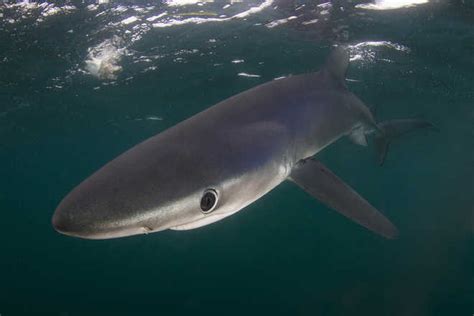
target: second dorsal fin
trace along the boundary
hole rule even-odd
[[[341,81],[339,82],[344,82],[349,64],[350,55],[347,49],[343,46],[339,46],[334,48],[328,57],[324,66],[324,70],[329,74],[336,80]]]

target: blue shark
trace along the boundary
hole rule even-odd
[[[355,95],[349,91],[345,83],[346,72],[349,65],[349,53],[342,47],[337,47],[332,52],[319,72],[291,76],[286,78],[265,83],[231,97],[144,141],[112,160],[73,189],[60,203],[53,215],[52,224],[58,232],[72,236],[90,239],[114,238],[167,230],[185,230],[198,228],[224,219],[259,199],[284,181],[291,181],[326,205],[370,230],[387,238],[395,238],[399,231],[386,217],[320,162],[316,158],[317,154],[345,135],[358,144],[367,146],[367,136],[373,136],[382,163],[391,139],[411,130],[432,126],[428,122],[414,119],[396,120],[377,123],[368,107]]]

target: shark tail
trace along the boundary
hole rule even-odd
[[[392,140],[401,136],[409,133],[415,130],[429,128],[435,129],[435,126],[431,123],[425,120],[419,119],[398,119],[381,122],[377,124],[378,131],[375,135],[374,141],[379,163],[382,166],[386,158],[389,147]]]

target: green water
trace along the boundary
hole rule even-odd
[[[470,315],[474,314],[474,7],[469,1],[435,2],[397,10],[362,10],[354,7],[357,2],[334,1],[332,9],[321,22],[303,25],[298,18],[273,28],[264,25],[289,16],[313,15],[311,3],[295,11],[303,2],[280,2],[276,10],[271,6],[244,19],[133,30],[133,24],[109,25],[133,15],[128,11],[111,11],[119,2],[102,5],[94,11],[84,7],[91,3],[71,2],[77,9],[41,18],[42,9],[0,3],[0,105],[0,315],[12,315],[362,315]],[[135,144],[236,93],[280,76],[317,70],[336,41],[351,45],[351,56],[356,57],[348,72],[348,86],[367,104],[376,108],[377,120],[418,116],[434,123],[440,132],[422,131],[394,142],[384,167],[377,166],[372,149],[357,146],[344,139],[326,149],[318,158],[383,212],[399,227],[400,237],[394,241],[384,240],[333,212],[290,183],[284,183],[242,211],[220,222],[195,230],[179,232],[170,231],[113,240],[91,241],[62,236],[54,231],[49,221],[58,202],[78,183],[109,160]],[[89,49],[116,35],[124,40],[113,47],[124,50],[116,64],[123,68],[115,73],[116,79],[95,78],[86,67]],[[155,15],[166,10],[213,11],[212,3],[180,9],[142,2],[122,2],[123,7],[155,5]],[[225,10],[243,12],[238,3]],[[244,77],[238,73],[254,74],[261,77]],[[218,2],[219,9],[228,2]]]

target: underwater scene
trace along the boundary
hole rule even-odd
[[[474,0],[96,0],[18,1],[0,0],[0,234],[2,243],[0,259],[0,315],[394,315],[474,315]]]

